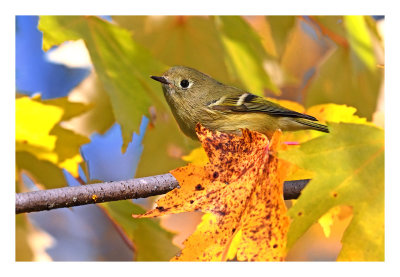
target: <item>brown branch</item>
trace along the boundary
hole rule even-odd
[[[16,193],[16,213],[34,212],[76,206],[128,199],[145,198],[151,196],[164,194],[175,188],[179,188],[178,181],[169,173],[165,174],[122,181],[100,183],[69,187],[20,193]],[[286,181],[284,184],[284,199],[296,199],[309,180],[297,180],[295,181]]]

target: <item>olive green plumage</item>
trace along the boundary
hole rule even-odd
[[[269,136],[277,129],[284,131],[293,131],[307,129],[311,129],[329,133],[327,126],[317,123],[317,119],[311,116],[293,111],[263,98],[237,88],[220,83],[209,76],[194,69],[182,66],[175,66],[166,71],[162,77],[152,76],[150,77],[162,83],[163,91],[170,108],[182,131],[188,136],[197,140],[195,129],[196,124],[200,123],[207,128],[224,132],[241,134],[240,129],[246,128],[263,133]]]

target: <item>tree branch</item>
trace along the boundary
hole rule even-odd
[[[122,181],[100,183],[69,187],[20,193],[16,193],[16,214],[29,212],[33,212],[84,205],[128,199],[144,198],[156,195],[164,194],[175,188],[179,188],[178,181],[169,173],[165,174]],[[286,181],[284,184],[284,199],[297,199],[301,191],[310,180],[306,180]]]

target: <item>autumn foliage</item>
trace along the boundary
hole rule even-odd
[[[307,261],[311,260],[372,261],[385,261],[385,163],[384,98],[385,48],[381,22],[370,16],[112,16],[111,21],[97,16],[36,16],[31,34],[27,32],[26,18],[31,22],[33,17],[18,16],[16,22],[15,169],[15,187],[17,193],[34,189],[51,189],[86,183],[113,181],[171,173],[179,180],[180,187],[159,198],[154,206],[154,198],[118,201],[33,214],[16,215],[16,261],[40,260],[39,253],[47,253],[52,260],[66,260],[71,257],[76,260],[195,261]],[[309,130],[282,133],[278,130],[270,140],[262,134],[245,130],[238,136],[210,131],[200,126],[196,127],[201,143],[186,138],[179,129],[164,98],[160,84],[150,79],[150,75],[160,75],[175,64],[193,67],[221,82],[267,98],[295,111],[313,116],[329,127],[329,134]],[[283,201],[282,186],[285,180],[311,179],[297,200]],[[67,84],[67,80],[84,69],[66,65],[83,51],[87,60],[86,76]],[[54,238],[51,245],[36,246],[36,236],[47,237]],[[39,87],[25,88],[26,79],[44,83]],[[176,220],[187,214],[193,221],[189,223]],[[44,60],[45,66],[40,69],[35,52]],[[53,75],[57,67],[62,67],[65,76]],[[58,92],[63,87],[69,88],[60,96],[51,94],[52,90]],[[30,40],[34,32],[39,37],[35,43]],[[24,48],[18,37],[29,34],[23,40]],[[58,55],[64,59],[50,60]]]
[[[225,261],[231,259],[236,259],[240,261],[281,261],[285,258],[286,236],[289,224],[289,219],[286,214],[286,208],[283,198],[283,183],[289,168],[288,164],[274,156],[281,147],[281,131],[276,131],[270,142],[265,135],[247,130],[243,130],[243,136],[213,132],[198,124],[197,133],[210,162],[203,166],[193,164],[170,171],[180,183],[180,188],[173,190],[157,201],[157,207],[143,215],[134,215],[134,217],[151,217],[174,213],[193,211],[201,211],[206,213],[197,229],[187,240],[181,254],[173,259],[180,261]]]

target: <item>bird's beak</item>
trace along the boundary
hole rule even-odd
[[[171,84],[170,83],[165,77],[151,76],[150,76],[151,78],[161,83],[169,85],[167,84]]]

